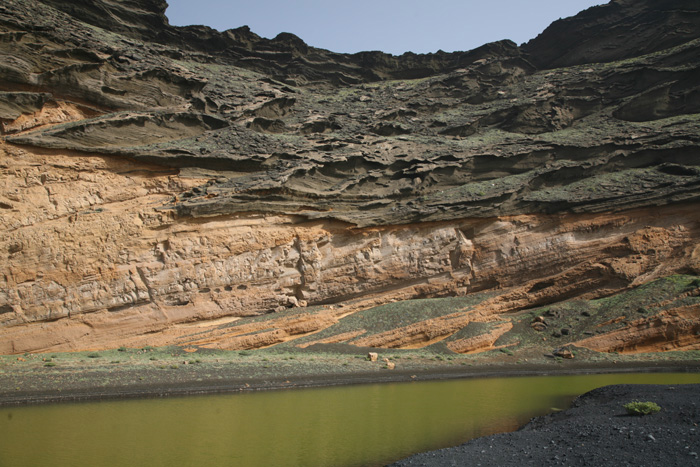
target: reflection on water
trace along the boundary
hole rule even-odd
[[[0,466],[92,466],[352,466],[379,465],[418,452],[458,444],[472,438],[517,428],[534,416],[548,412],[553,407],[565,408],[575,396],[602,385],[625,383],[700,383],[700,374],[683,373],[679,374],[636,374],[494,378],[391,384],[383,384],[164,399],[154,399],[54,405],[0,409]]]

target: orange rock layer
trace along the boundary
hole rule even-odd
[[[427,297],[463,295],[486,290],[502,291],[475,309],[375,335],[347,334],[353,345],[385,347],[420,347],[448,337],[472,321],[490,321],[497,315],[575,297],[592,298],[603,296],[676,272],[700,272],[700,216],[697,204],[683,204],[604,214],[525,215],[360,229],[340,222],[251,213],[199,219],[177,218],[165,207],[176,193],[205,182],[206,176],[105,156],[95,157],[66,151],[21,149],[3,142],[0,146],[0,264],[0,353],[83,350],[135,345],[191,344],[234,349],[269,346],[321,330],[338,321],[338,316],[390,301]],[[347,309],[325,307],[302,318],[272,320],[259,328],[223,329],[216,320],[278,312],[292,307],[354,303]],[[590,341],[586,345],[609,349],[622,345]],[[461,343],[459,349],[470,349],[473,344]],[[192,323],[202,324],[194,333]]]
[[[675,350],[695,350],[700,349],[700,306],[689,306],[664,311],[652,317],[635,320],[621,329],[579,341],[574,344],[578,346],[601,352],[614,352],[630,354],[648,352],[659,352]]]

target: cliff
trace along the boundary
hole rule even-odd
[[[0,206],[0,354],[170,344],[235,349],[283,344],[302,346],[347,343],[363,347],[421,347],[441,344],[456,352],[473,352],[514,345],[551,333],[557,319],[556,339],[598,351],[700,349],[700,242],[700,5],[692,1],[615,0],[555,23],[526,45],[503,41],[465,52],[393,56],[376,51],[349,55],[313,48],[289,33],[265,40],[246,28],[219,32],[202,26],[172,27],[167,20],[164,0],[35,1],[7,0],[0,7]],[[558,311],[539,330],[528,321],[552,307]],[[600,311],[600,297],[629,297]]]

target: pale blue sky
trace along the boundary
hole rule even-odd
[[[352,53],[369,50],[380,50],[395,54],[411,51],[418,53],[434,52],[441,49],[447,52],[472,49],[491,41],[510,39],[519,44],[533,38],[555,20],[573,15],[591,6],[607,3],[606,0],[410,0],[358,0],[344,1],[322,0],[167,0],[170,6],[166,13],[172,25],[205,24],[221,31],[247,25],[258,35],[271,39],[281,32],[292,32],[310,45],[338,52]]]

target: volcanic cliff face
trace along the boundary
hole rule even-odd
[[[423,347],[441,342],[454,352],[471,352],[512,344],[507,337],[531,308],[572,300],[610,296],[674,274],[700,275],[700,5],[693,1],[616,0],[557,22],[523,47],[506,40],[466,52],[393,56],[377,52],[344,55],[310,47],[291,33],[264,40],[246,28],[218,32],[205,27],[170,27],[164,0],[36,1],[6,0],[0,7],[0,230],[0,353],[175,344],[234,349],[262,347],[292,341],[301,345],[345,343],[366,347]],[[700,348],[700,284],[690,278],[673,293],[643,304],[654,316],[587,323],[581,334],[597,327],[598,333],[576,343],[600,351]],[[437,312],[425,301],[402,302],[427,297],[456,297]]]

